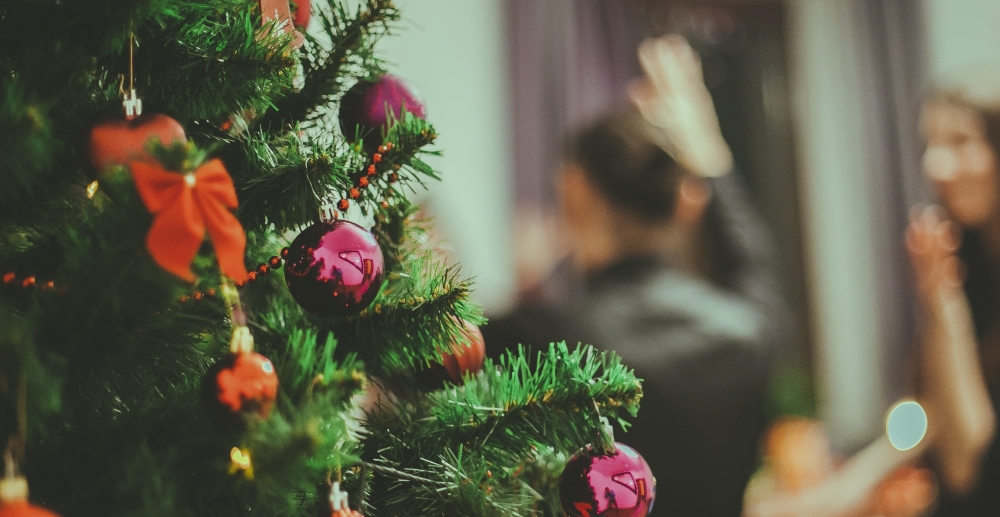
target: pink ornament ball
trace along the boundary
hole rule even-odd
[[[646,517],[652,509],[655,497],[655,479],[646,461],[631,447],[615,442],[616,453],[608,455],[598,455],[589,446],[571,457],[560,477],[560,497],[564,512],[571,517]]]
[[[354,142],[359,134],[365,141],[366,147],[377,146],[382,143],[382,133],[388,129],[389,113],[395,119],[400,119],[403,109],[421,119],[426,118],[427,111],[424,102],[413,87],[398,77],[386,74],[375,80],[361,80],[346,93],[341,102],[339,115],[342,132],[349,142]]]
[[[306,311],[318,316],[329,318],[355,314],[367,308],[377,295],[382,285],[384,265],[384,257],[374,237],[369,231],[354,223],[339,219],[315,224],[306,229],[295,238],[289,248],[284,271],[286,283],[292,296]]]

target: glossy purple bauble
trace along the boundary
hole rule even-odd
[[[421,119],[426,118],[426,106],[415,89],[398,77],[386,74],[374,81],[362,80],[349,89],[341,101],[339,117],[342,131],[349,142],[355,142],[357,134],[366,140],[366,146],[379,146],[382,142],[382,131],[388,128],[389,112],[396,119],[401,118],[402,109]]]
[[[342,219],[314,224],[300,233],[290,245],[285,267],[285,279],[290,292],[295,300],[307,311],[321,317],[346,316],[360,312],[368,306],[379,292],[383,281],[384,258],[373,234],[356,224]]]
[[[651,511],[655,496],[655,480],[648,464],[635,450],[626,445],[615,442],[616,453],[605,456],[597,455],[588,447],[571,457],[560,477],[560,498],[565,513],[572,517],[645,517]]]

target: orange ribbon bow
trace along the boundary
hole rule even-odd
[[[167,171],[158,166],[134,161],[130,165],[136,187],[146,207],[155,216],[146,240],[146,246],[154,260],[164,269],[189,281],[194,281],[196,277],[190,270],[190,265],[204,240],[206,229],[213,243],[220,269],[225,276],[238,281],[247,277],[244,261],[246,237],[240,222],[230,211],[238,207],[234,185],[223,164],[218,158],[205,163],[192,172],[183,175]]]

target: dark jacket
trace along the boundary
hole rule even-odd
[[[631,429],[615,438],[636,448],[648,461],[658,482],[654,515],[736,517],[741,514],[743,489],[756,466],[760,438],[766,424],[765,409],[769,357],[772,341],[781,335],[782,308],[775,293],[767,234],[744,201],[735,177],[713,180],[714,197],[706,217],[706,227],[718,268],[715,283],[694,277],[653,258],[631,256],[575,285],[566,275],[557,274],[542,294],[505,317],[493,320],[483,328],[489,353],[494,356],[519,343],[541,346],[554,341],[583,342],[618,353],[643,381],[642,408]]]

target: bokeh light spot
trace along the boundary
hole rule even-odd
[[[898,403],[891,408],[886,420],[886,434],[893,447],[901,451],[905,451],[914,448],[922,441],[926,434],[928,426],[928,421],[926,413],[922,406],[917,401],[907,400]]]

